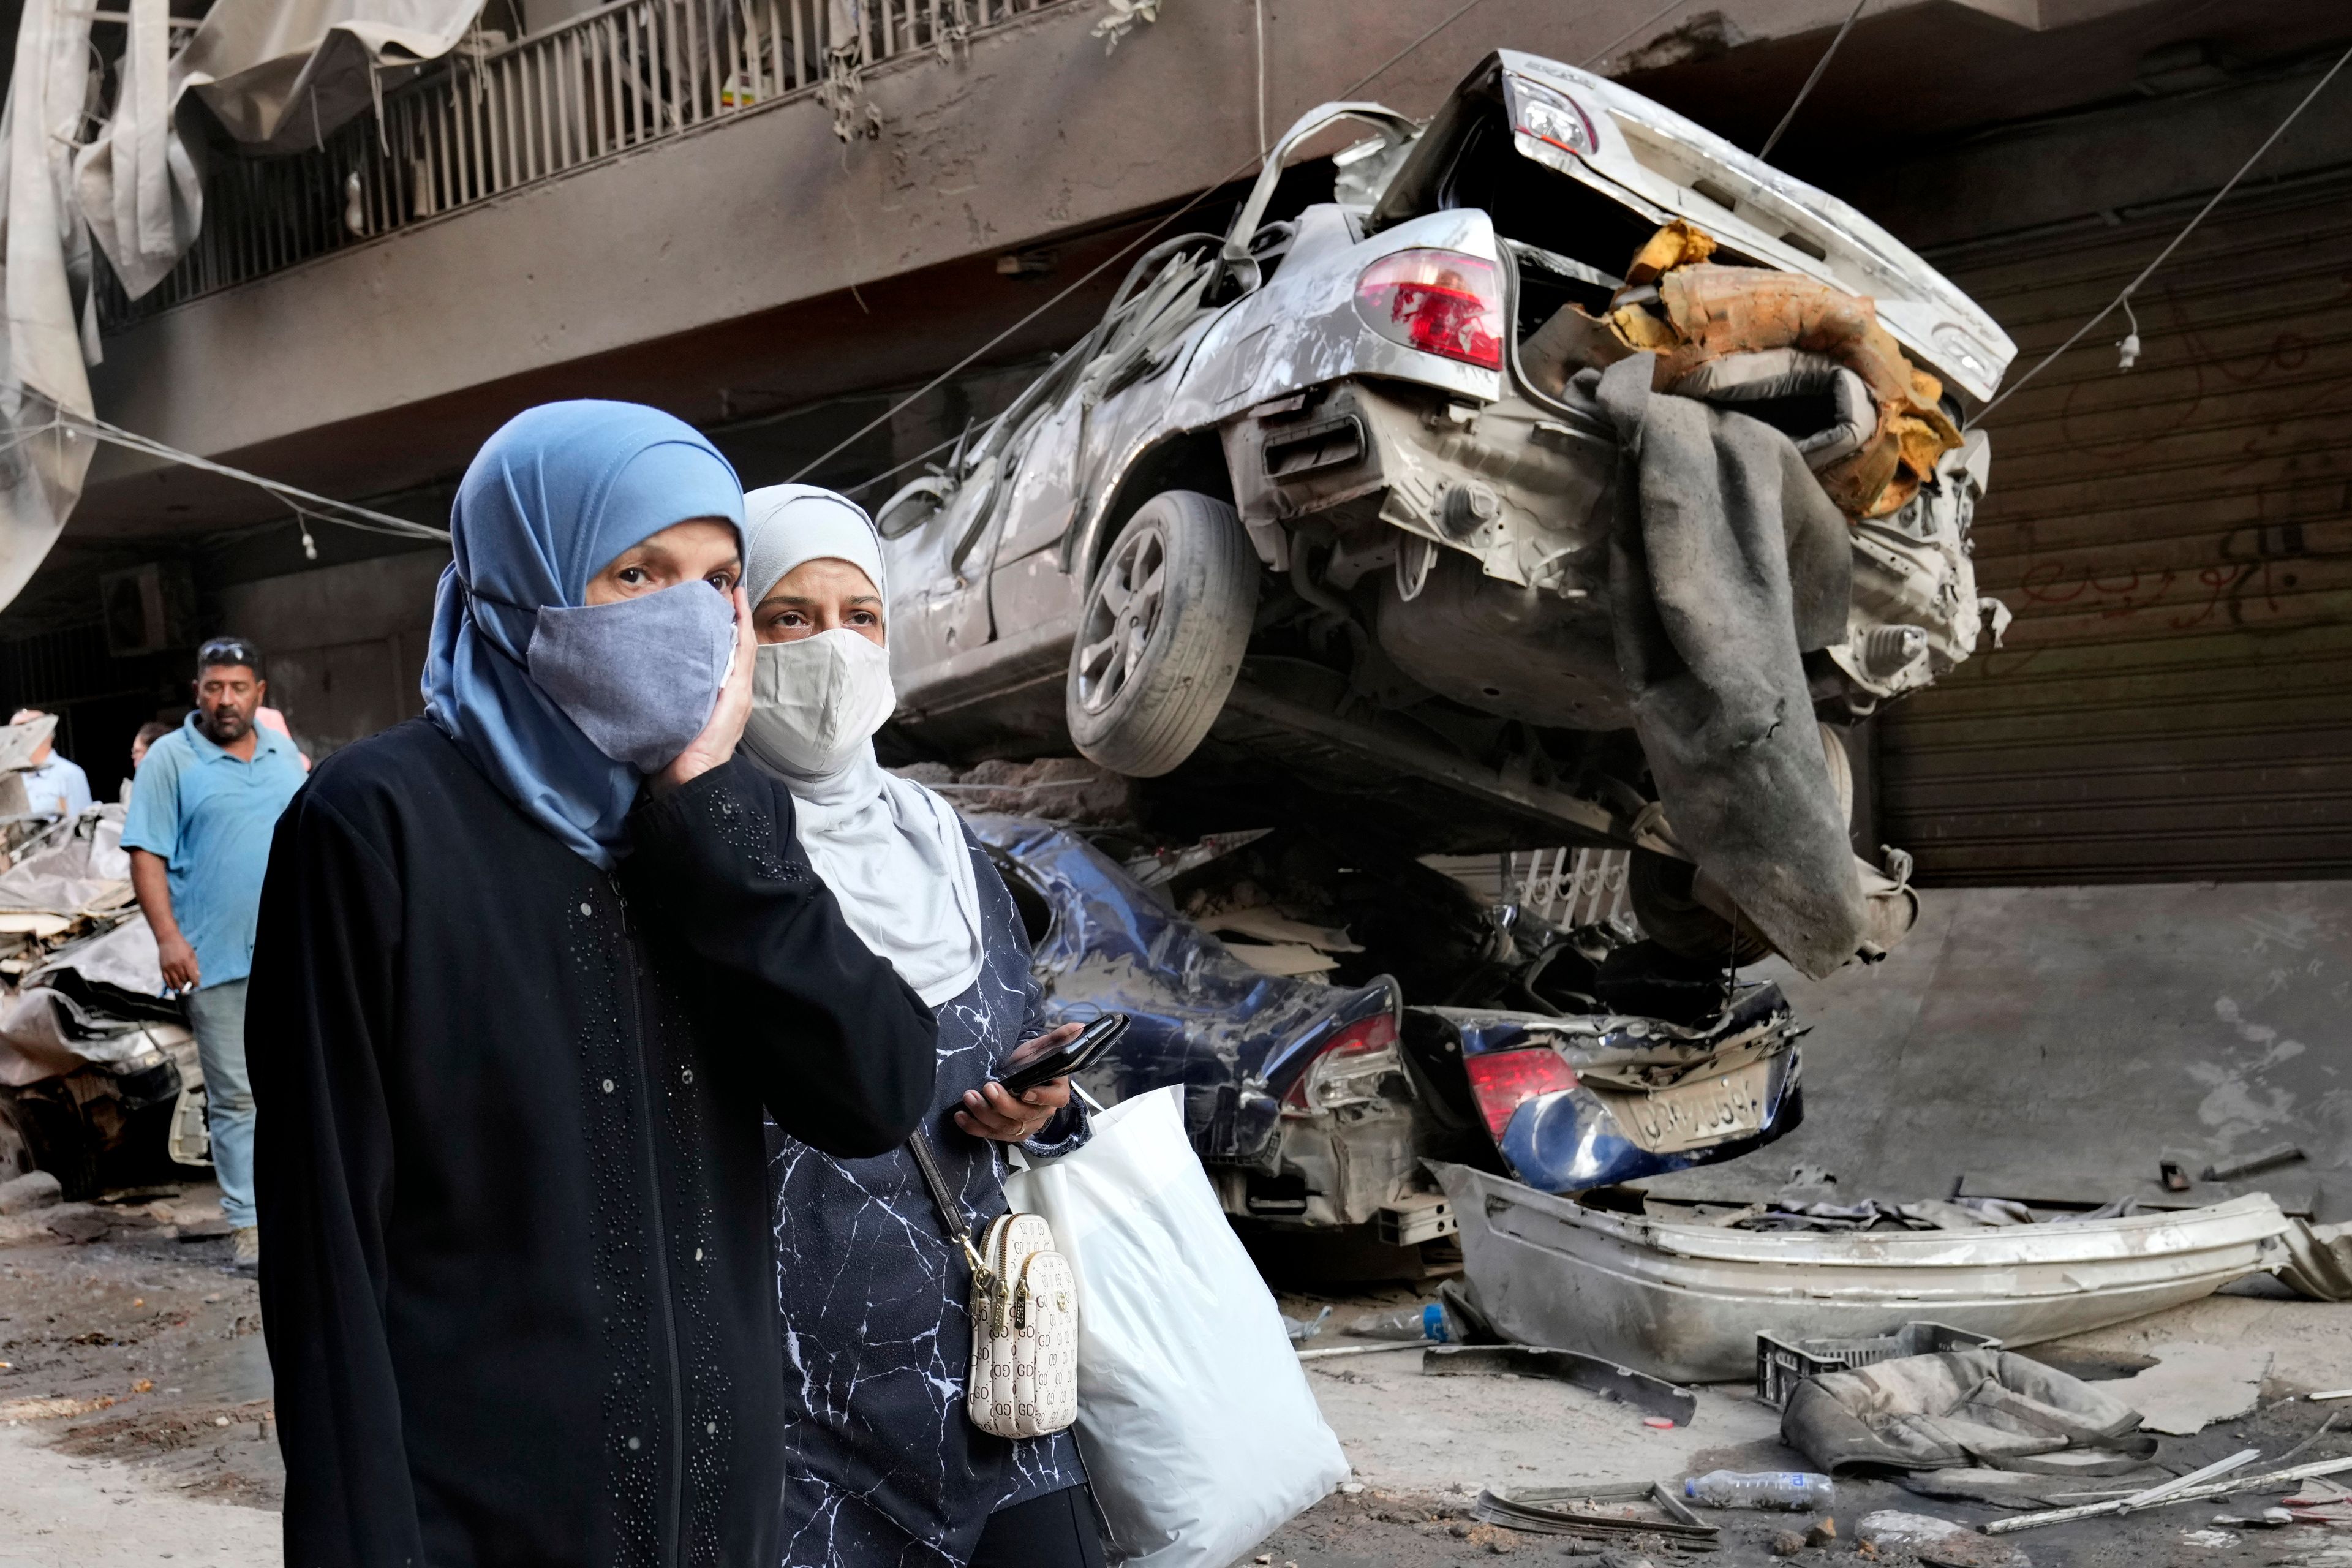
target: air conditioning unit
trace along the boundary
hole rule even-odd
[[[178,561],[149,563],[100,575],[100,587],[109,654],[117,657],[142,655],[190,645],[194,639],[194,591],[188,565]]]

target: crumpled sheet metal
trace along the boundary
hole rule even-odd
[[[1750,1379],[1759,1332],[1786,1341],[1882,1336],[1914,1320],[1931,1320],[2020,1346],[2090,1331],[2203,1298],[2233,1280],[2273,1266],[2272,1246],[2289,1224],[2272,1199],[2256,1194],[2200,1209],[1975,1231],[1764,1234],[1658,1221],[1597,1210],[1465,1165],[1433,1164],[1458,1219],[1469,1286],[1480,1314],[1510,1341],[1585,1351],[1679,1382]]]
[[[1082,837],[1049,822],[975,813],[963,818],[970,831],[994,858],[1017,864],[1023,878],[1044,891],[1055,912],[1054,925],[1034,946],[1048,1024],[1086,1020],[1114,1010],[1129,1015],[1131,1028],[1109,1058],[1085,1076],[1088,1089],[1108,1100],[1123,1100],[1172,1084],[1184,1084],[1187,1131],[1204,1158],[1247,1159],[1262,1152],[1274,1136],[1280,1112],[1279,1096],[1297,1076],[1312,1044],[1325,1037],[1335,1024],[1398,1006],[1394,985],[1380,982],[1352,989],[1261,973],[1165,905]]]
[[[2284,1283],[2312,1300],[2352,1301],[2352,1223],[2316,1225],[2295,1218],[2277,1242],[2282,1258],[2273,1268],[2274,1274]]]
[[[58,835],[0,874],[0,911],[57,917],[66,929],[103,927],[58,948],[26,973],[21,988],[0,989],[0,1084],[17,1087],[77,1070],[82,1065],[114,1066],[146,1053],[152,1044],[131,1020],[107,1013],[101,991],[96,1013],[78,999],[91,985],[114,988],[142,997],[161,997],[164,989],[155,942],[145,921],[127,910],[131,899],[128,855],[120,845],[126,808],[111,804]],[[72,996],[51,987],[68,970]]]
[[[45,912],[69,918],[94,911],[110,911],[126,906],[131,898],[128,853],[120,846],[127,811],[120,805],[104,806],[86,832],[79,826],[21,858],[0,874],[0,910]]]
[[[157,947],[148,921],[134,914],[99,934],[56,951],[24,977],[27,990],[68,969],[90,985],[108,987],[139,997],[160,997],[165,994]]]
[[[34,765],[34,756],[43,743],[51,739],[58,725],[57,716],[43,714],[22,723],[0,726],[0,771],[22,770]]]
[[[2135,1469],[2156,1451],[2156,1439],[2139,1433],[2140,1412],[2092,1384],[2005,1350],[1977,1349],[1906,1357],[1811,1378],[1798,1384],[1782,1413],[1781,1436],[1825,1473],[1835,1475],[1864,1467],[1915,1470],[1980,1466],[2020,1471],[2102,1475]],[[2063,1452],[2071,1456],[2063,1464],[2043,1458]]]
[[[144,1026],[124,1025],[117,1020],[94,1016],[70,998],[47,986],[0,994],[0,1085],[17,1087],[71,1073],[87,1065],[113,1068],[145,1055],[156,1046]]]
[[[1656,353],[1654,386],[1660,393],[1673,390],[1701,365],[1728,355],[1789,349],[1822,355],[1860,376],[1877,408],[1876,426],[1856,452],[1824,466],[1815,476],[1841,510],[1853,517],[1880,517],[1902,508],[1934,472],[1942,454],[1961,445],[1961,434],[1940,408],[1941,383],[1915,366],[1879,321],[1873,302],[1795,273],[1712,264],[1713,239],[1679,220],[1652,237],[1628,269],[1628,289],[1654,285],[1659,315],[1641,301],[1624,301],[1597,320],[1574,305],[1565,307],[1526,342],[1521,357],[1529,372],[1556,394],[1579,366],[1605,367],[1643,351]]]

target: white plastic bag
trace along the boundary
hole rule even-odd
[[[1182,1128],[1180,1086],[1129,1099],[1094,1116],[1091,1142],[1069,1156],[1010,1175],[1006,1191],[1013,1207],[1045,1216],[1079,1283],[1078,1444],[1109,1531],[1113,1561],[1147,1568],[1225,1568],[1291,1518],[1329,1493],[1349,1473],[1349,1463],[1318,1408],[1272,1298],[1228,1223]]]

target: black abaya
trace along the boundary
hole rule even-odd
[[[816,1148],[857,1157],[896,1147],[932,1100],[935,1023],[918,997],[850,931],[791,837],[791,802],[783,788],[739,763],[715,770],[631,816],[632,850],[616,879],[527,819],[433,724],[415,720],[326,759],[278,824],[265,889],[249,1001],[248,1047],[257,1097],[263,1303],[287,1471],[286,1558],[307,1568],[501,1564],[733,1565],[772,1563],[784,1439],[761,1112]]]

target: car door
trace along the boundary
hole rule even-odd
[[[1048,410],[1019,457],[1019,468],[1010,478],[1002,522],[992,540],[989,574],[992,619],[1001,637],[1012,639],[1074,618],[1084,586],[1060,569],[1059,545],[1076,510],[1080,443],[1087,423],[1085,406],[1078,397],[1066,396]]]
[[[986,561],[980,548],[999,513],[998,459],[991,456],[963,479],[940,507],[910,531],[885,542],[886,563],[890,579],[888,640],[893,677],[902,700],[919,707],[921,691],[941,675],[950,660],[984,646],[990,630],[984,572],[971,569],[972,560]]]

